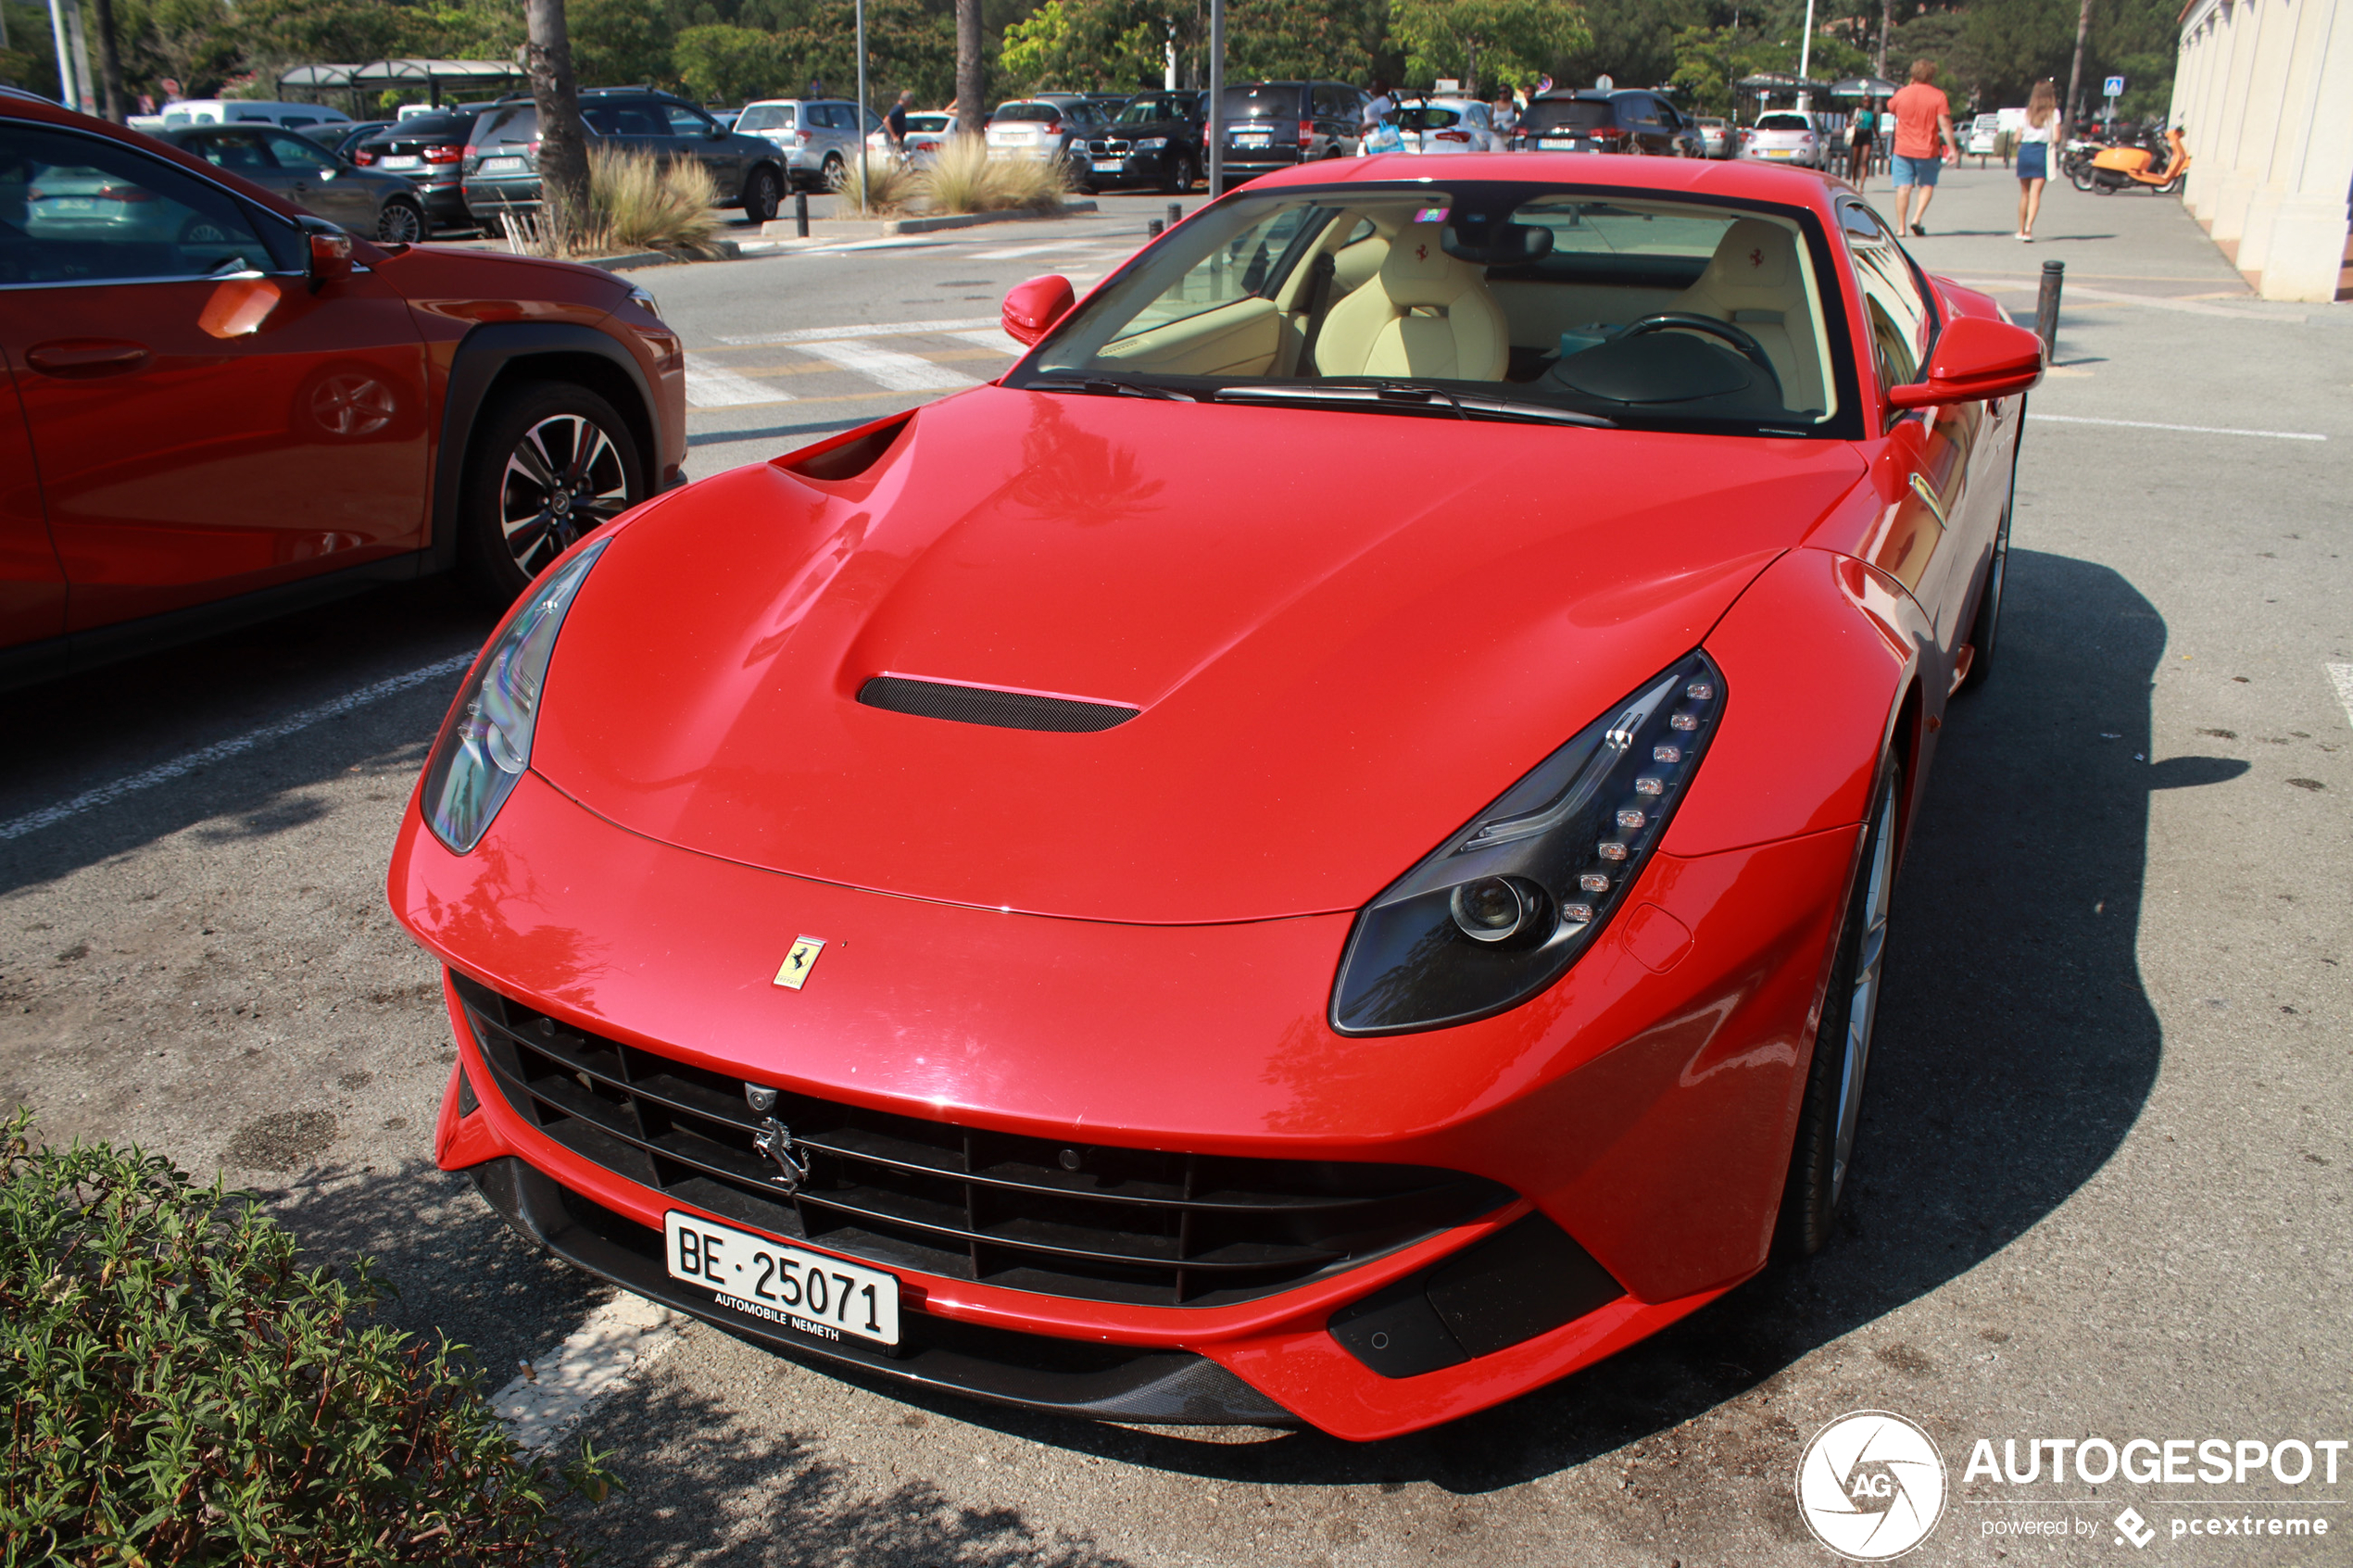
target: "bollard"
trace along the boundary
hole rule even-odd
[[[1181,220],[1184,215],[1180,203],[1168,203],[1166,208],[1165,226],[1174,226]]]
[[[807,195],[805,192],[794,194],[794,215],[798,237],[806,238],[810,234]]]
[[[2035,330],[2045,345],[2046,358],[2055,356],[2064,268],[2063,260],[2051,259],[2043,264],[2036,316]]]
[[[1147,232],[1149,238],[1156,238],[1164,232],[1165,225],[1162,220],[1154,219],[1148,221]]]

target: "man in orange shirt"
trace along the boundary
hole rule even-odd
[[[1937,69],[1933,61],[1922,58],[1911,64],[1910,84],[1892,96],[1888,107],[1896,123],[1891,160],[1900,233],[1917,236],[1925,234],[1920,223],[1931,200],[1944,157],[1957,165],[1960,151],[1954,134],[1947,96],[1931,84]],[[1946,151],[1940,157],[1939,139]],[[1912,197],[1919,197],[1916,212]]]

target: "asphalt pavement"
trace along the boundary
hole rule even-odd
[[[1963,1474],[1978,1439],[2348,1439],[2353,909],[2353,307],[2258,302],[2171,199],[2050,191],[2034,245],[2013,241],[2015,182],[1998,169],[1949,171],[1914,254],[2030,318],[2041,262],[2064,258],[2070,286],[2053,378],[2030,401],[1999,665],[1983,691],[1955,705],[1897,897],[1879,1046],[1844,1235],[1811,1264],[1771,1271],[1658,1337],[1515,1404],[1413,1438],[1358,1447],[1306,1433],[1102,1427],[904,1393],[804,1367],[694,1323],[589,1414],[580,1431],[615,1455],[629,1489],[582,1519],[620,1563],[969,1564],[1824,1563],[1792,1495],[1801,1449],[1827,1421],[1863,1407],[1901,1412],[1933,1434],[1953,1478],[1946,1518],[1909,1562],[2353,1562],[2353,1461],[2335,1481],[2077,1485]],[[434,967],[396,928],[382,894],[389,842],[458,674],[493,619],[445,584],[428,582],[0,700],[0,1098],[34,1107],[44,1136],[129,1139],[260,1191],[321,1260],[369,1252],[402,1290],[396,1321],[472,1344],[496,1386],[610,1309],[607,1290],[531,1252],[430,1157],[431,1121],[453,1056]],[[1011,358],[993,323],[1004,288],[1037,272],[1098,278],[1136,247],[1164,198],[1109,197],[1098,215],[636,273],[686,339],[693,472],[710,474],[994,376]],[[2327,1520],[2326,1535],[2210,1539],[2187,1524],[2222,1514]],[[2113,1519],[2129,1504],[2157,1532],[2144,1551]]]

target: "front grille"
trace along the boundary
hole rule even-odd
[[[557,1143],[619,1175],[713,1214],[887,1266],[1063,1297],[1156,1306],[1214,1306],[1249,1299],[1356,1265],[1512,1201],[1508,1188],[1456,1172],[1397,1165],[1211,1156],[1042,1140],[782,1093],[770,1115],[786,1126],[810,1172],[797,1191],[783,1186],[777,1165],[754,1147],[764,1120],[746,1104],[743,1080],[573,1029],[459,975],[452,978],[504,1100]]]
[[[1089,149],[1092,156],[1101,157],[1125,157],[1133,151],[1131,143],[1126,140],[1108,140],[1099,139],[1090,143]]]

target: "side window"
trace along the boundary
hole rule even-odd
[[[715,124],[700,112],[686,105],[666,103],[662,107],[672,133],[681,137],[699,139],[708,136],[715,128]]]
[[[227,194],[118,144],[13,123],[0,128],[0,286],[88,282],[130,279],[202,278],[225,270],[282,270],[240,204]]]
[[[275,169],[278,166],[260,132],[249,130],[226,130],[199,136],[186,149],[213,166],[246,174]]]
[[[270,150],[281,169],[330,171],[340,169],[339,161],[328,151],[307,139],[288,132],[279,131],[265,133]]]
[[[1877,371],[1883,387],[1917,381],[1933,332],[1933,318],[1915,282],[1908,262],[1881,225],[1870,215],[1856,208],[1842,208],[1842,223],[1847,236],[1858,287],[1863,296]]]

